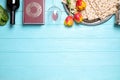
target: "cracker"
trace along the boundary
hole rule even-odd
[[[85,11],[86,9],[86,15],[87,13],[88,20],[93,20],[97,18],[98,18],[98,17],[95,12],[91,5],[89,4],[88,0],[85,0],[86,4],[87,5]]]
[[[117,10],[116,6],[113,6],[113,8],[111,8],[103,14],[102,14],[100,18],[103,19],[104,19],[108,16],[114,14]]]
[[[88,18],[85,10],[81,11],[81,12],[83,19],[87,19]]]
[[[115,13],[117,10],[116,6],[118,2],[118,0],[95,0],[95,2],[99,8],[99,12],[98,10],[99,14],[100,12],[102,13],[97,15],[100,17],[98,18],[103,19],[110,15]],[[119,1],[120,1],[120,0],[119,0]]]
[[[88,0],[90,4],[94,10],[97,16],[100,17],[98,16],[102,14],[99,8],[95,2],[94,0]]]

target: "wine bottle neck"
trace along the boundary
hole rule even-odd
[[[13,9],[10,13],[11,21],[10,19],[10,24],[13,24],[11,25],[15,24],[15,11]]]

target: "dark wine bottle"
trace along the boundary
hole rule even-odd
[[[9,9],[10,13],[10,24],[15,24],[15,11],[19,8],[20,4],[19,0],[7,0],[7,8]]]

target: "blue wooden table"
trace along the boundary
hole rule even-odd
[[[115,26],[114,23],[114,16],[107,22],[101,25],[95,26],[76,25],[75,23],[72,28],[68,28],[63,25],[63,22],[66,16],[67,16],[63,8],[63,5],[61,4],[61,0],[57,0],[56,6],[60,7],[62,13],[60,22],[57,24],[48,23],[48,18],[47,16],[49,7],[51,7],[53,2],[50,0],[46,0],[45,7],[45,25],[23,25],[22,22],[22,12],[23,12],[22,8],[23,0],[21,0],[21,4],[19,9],[16,13],[16,25],[12,26],[10,26],[9,21],[6,26],[2,27],[0,27],[0,80],[120,80],[120,26]],[[2,5],[5,9],[6,7],[6,0],[0,0],[0,5]]]

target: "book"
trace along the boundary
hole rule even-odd
[[[45,22],[45,0],[24,0],[23,11],[23,24],[44,24]]]

